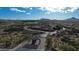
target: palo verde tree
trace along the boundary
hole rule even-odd
[[[51,50],[52,48],[52,38],[48,33],[48,36],[46,38],[46,50]]]

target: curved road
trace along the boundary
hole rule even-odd
[[[44,51],[45,50],[45,46],[46,38],[49,32],[45,32],[44,34],[40,34],[39,38],[41,41],[41,42],[39,46],[30,45],[31,41],[30,42],[24,41],[16,47],[12,49],[9,50],[12,51]]]

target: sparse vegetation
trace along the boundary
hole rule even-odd
[[[41,21],[35,20],[37,21],[1,21],[0,24],[0,48],[5,48],[10,49],[8,48],[13,48],[25,40],[30,41],[28,40],[32,40],[31,39],[35,32],[36,33],[40,33],[37,31],[51,32],[55,32],[53,31],[57,30],[57,33],[54,35],[52,35],[48,34],[46,38],[46,42],[45,42],[46,44],[45,48],[47,49],[44,50],[48,51],[52,50],[53,51],[79,51],[79,21],[72,21],[74,22],[68,21],[69,22],[65,21],[61,21],[57,20],[59,21],[47,20],[43,20],[45,21],[39,20]],[[36,31],[30,31],[26,29],[28,28],[24,29],[25,26],[32,30],[38,30]],[[64,27],[67,29],[65,30],[61,29]]]

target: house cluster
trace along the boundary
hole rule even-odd
[[[79,36],[79,29],[68,27],[62,27],[61,29],[57,30],[55,30],[49,33],[51,35],[55,35],[59,34],[64,33],[67,35],[75,35]]]
[[[64,27],[60,28],[62,29],[56,30],[55,30],[49,33],[49,35],[55,35],[64,31],[66,31],[66,28]]]

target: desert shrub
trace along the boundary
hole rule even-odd
[[[63,38],[61,38],[61,41],[66,42],[66,43],[70,41],[71,39],[67,36],[63,36]]]
[[[62,44],[60,44],[58,48],[60,49],[58,50],[67,51],[75,51],[77,49],[75,48],[71,45],[70,45],[67,43],[62,42]]]
[[[58,24],[52,29],[59,30],[64,27],[60,24]]]
[[[52,46],[52,38],[49,34],[46,39],[46,50],[51,50]]]

